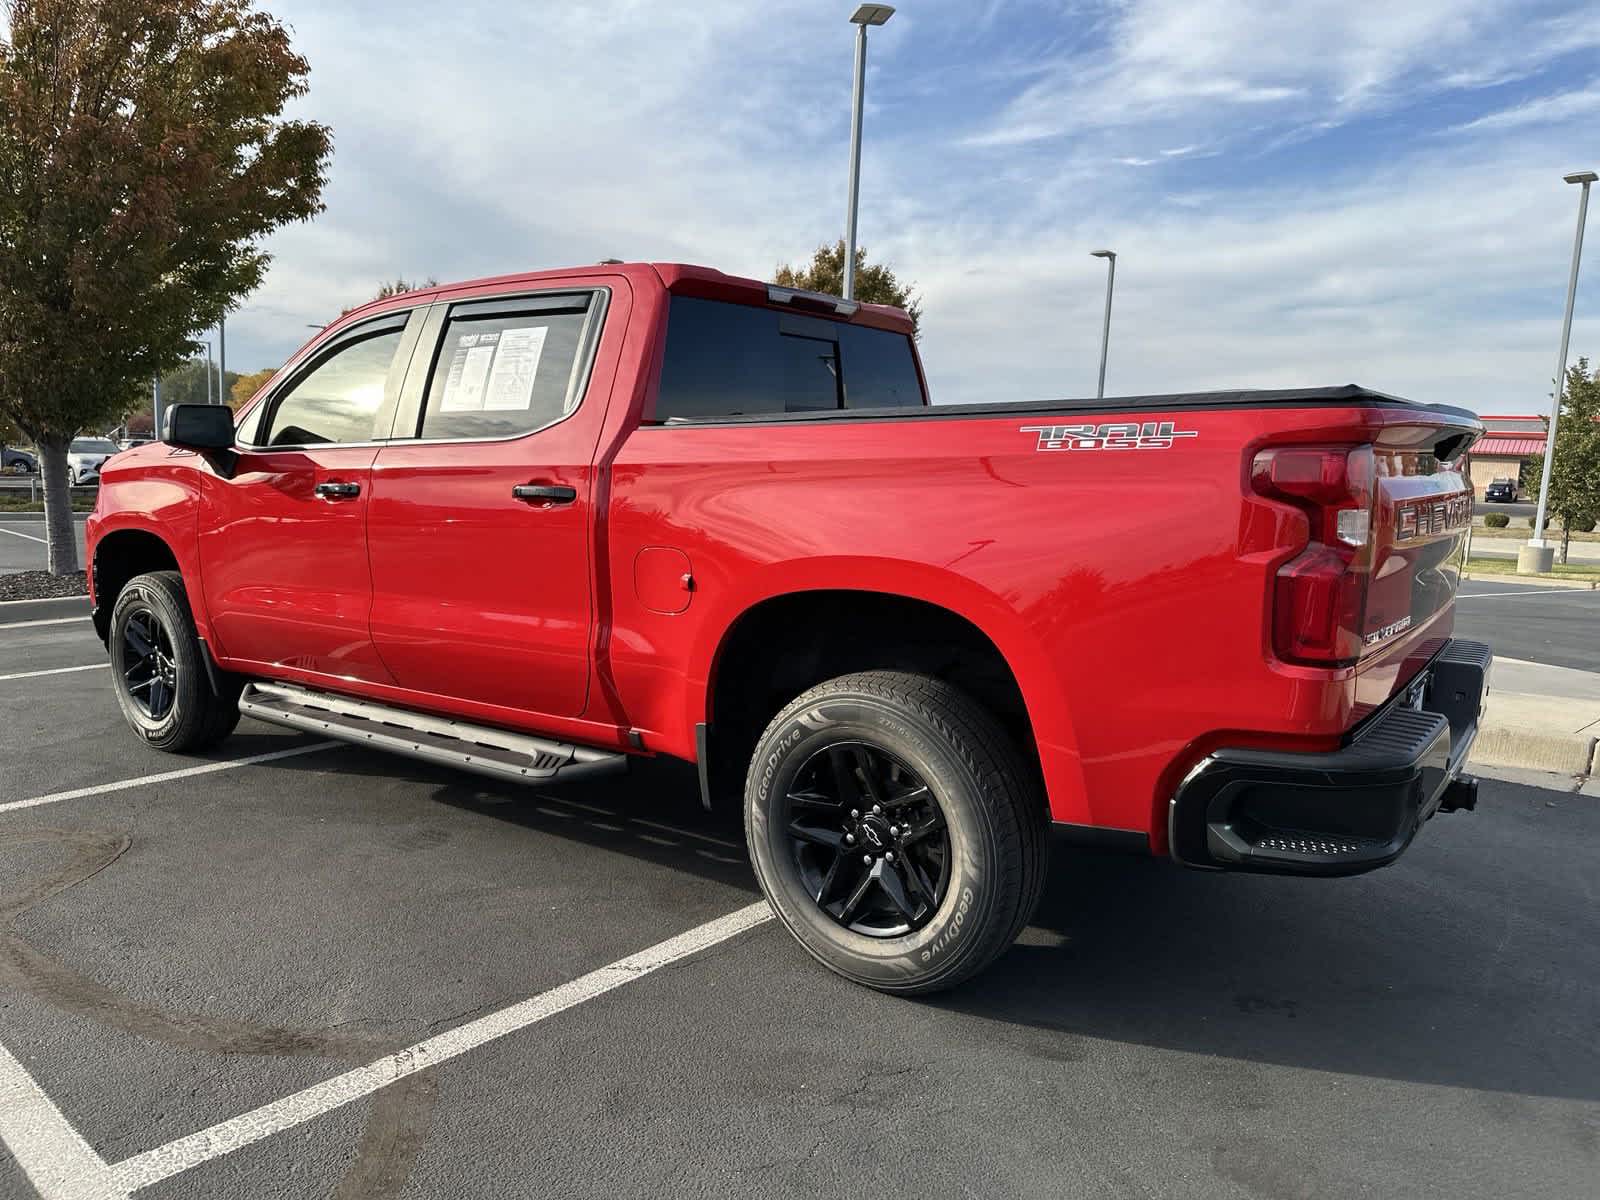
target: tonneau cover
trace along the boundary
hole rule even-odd
[[[1380,406],[1404,408],[1477,424],[1479,417],[1470,410],[1451,406],[1424,404],[1353,384],[1332,387],[1217,391],[1116,397],[979,403],[803,412],[724,415],[712,418],[671,418],[669,424],[775,423],[849,420],[918,419],[951,417],[1044,414],[1071,412],[1117,412],[1256,407]]]

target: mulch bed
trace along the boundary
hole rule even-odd
[[[87,595],[86,577],[84,572],[59,577],[46,571],[26,571],[20,573],[0,575],[0,601],[82,596]]]

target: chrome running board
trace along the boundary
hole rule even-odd
[[[252,681],[245,686],[239,701],[240,713],[266,722],[378,748],[430,762],[520,782],[561,781],[626,770],[627,754],[578,746],[536,736],[444,718],[287,684]]]

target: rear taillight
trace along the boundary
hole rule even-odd
[[[1375,488],[1375,462],[1372,447],[1295,447],[1272,448],[1258,453],[1251,464],[1251,488],[1261,496],[1293,504],[1306,515],[1309,532],[1307,548],[1278,570],[1274,587],[1273,634],[1275,653],[1284,660],[1320,666],[1341,666],[1355,663],[1362,654],[1364,617],[1372,558],[1372,528]]]

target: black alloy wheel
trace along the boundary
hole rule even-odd
[[[1001,725],[971,696],[943,680],[912,672],[874,669],[826,679],[797,696],[775,715],[754,747],[745,783],[745,830],[754,872],[777,917],[807,952],[844,977],[888,993],[924,994],[953,986],[993,961],[1018,936],[1037,904],[1044,876],[1048,813],[1033,768]]]
[[[150,607],[140,606],[128,614],[122,629],[124,682],[127,695],[142,714],[151,721],[161,721],[170,713],[177,697],[178,671],[171,636],[160,618]]]
[[[784,799],[784,822],[801,880],[819,907],[833,920],[855,933],[878,938],[898,937],[922,928],[938,910],[950,883],[951,845],[946,819],[927,784],[904,762],[881,748],[857,741],[840,741],[816,750],[800,769]]]
[[[151,747],[178,754],[211,746],[232,732],[239,720],[238,699],[244,680],[207,663],[207,651],[196,629],[183,580],[178,571],[164,570],[137,575],[123,586],[112,601],[107,641],[117,702],[133,732]]]

